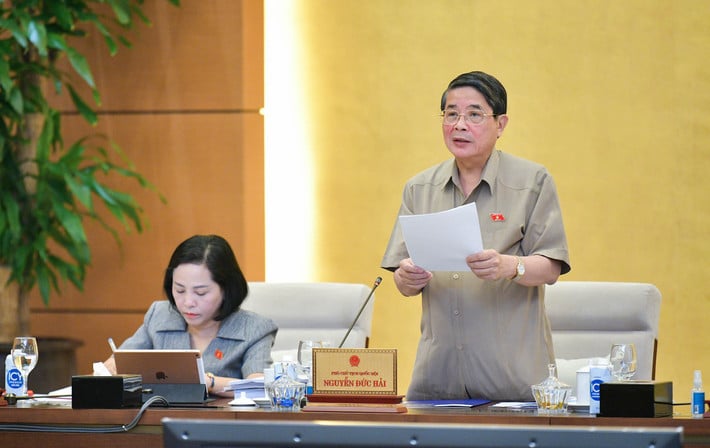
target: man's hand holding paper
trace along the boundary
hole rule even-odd
[[[408,259],[401,260],[398,267],[394,273],[394,277],[395,283],[402,294],[406,296],[412,296],[418,294],[427,284],[432,277],[432,273],[420,267],[415,265],[411,258],[406,258]]]

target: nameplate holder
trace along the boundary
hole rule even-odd
[[[397,396],[397,349],[313,348],[313,394],[318,395],[348,395]]]

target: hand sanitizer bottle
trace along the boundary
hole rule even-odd
[[[694,370],[694,376],[693,387],[691,395],[692,417],[695,418],[703,418],[704,414],[705,400],[705,396],[702,384],[702,378],[700,370]]]
[[[24,380],[22,373],[14,364],[11,353],[6,356],[5,369],[5,387],[7,395],[11,393],[17,396],[22,396],[26,394]]]

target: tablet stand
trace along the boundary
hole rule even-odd
[[[206,402],[207,398],[207,391],[204,384],[194,383],[176,384],[178,383],[156,383],[152,384],[143,384],[143,402],[154,396],[162,396],[168,401],[169,405],[192,404],[201,404]]]

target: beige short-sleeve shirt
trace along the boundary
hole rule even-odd
[[[412,378],[407,396],[409,400],[432,399],[447,399],[471,397],[498,400],[532,400],[530,386],[547,378],[547,364],[555,361],[549,325],[544,308],[544,286],[526,287],[507,279],[488,281],[480,280],[470,271],[460,272],[435,272],[432,279],[422,292],[421,334]],[[569,256],[556,187],[547,170],[541,165],[495,150],[484,168],[481,181],[468,198],[464,198],[460,188],[455,161],[451,159],[418,174],[408,181],[405,187],[399,215],[433,213],[476,201],[484,248],[494,249],[501,253],[521,256],[542,255],[561,262],[563,274],[570,270]],[[396,223],[381,265],[386,269],[395,270],[401,260],[409,257],[399,227]]]

